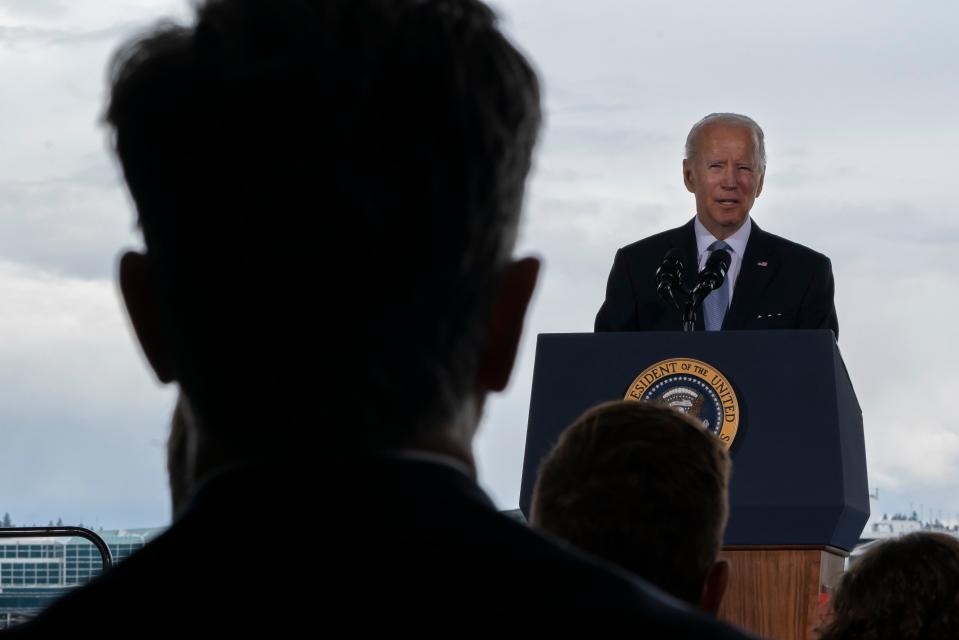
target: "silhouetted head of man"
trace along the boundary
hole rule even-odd
[[[539,262],[511,258],[540,112],[536,73],[499,31],[494,14],[478,0],[208,0],[199,4],[194,25],[163,24],[119,50],[113,63],[107,121],[136,207],[146,249],[122,256],[119,280],[135,331],[160,381],[180,383],[202,437],[240,457],[415,447],[446,451],[470,461],[470,443],[486,392],[503,388],[508,379]]]
[[[831,601],[826,621],[817,631],[821,640],[911,640],[959,637],[959,611],[956,604],[959,591],[959,541],[952,534],[928,531],[918,531],[900,537],[871,543],[865,554],[850,562],[849,570],[843,574]]]
[[[714,614],[718,612],[728,582],[728,562],[717,559],[728,513],[728,483],[730,459],[722,442],[691,417],[665,406],[631,401],[605,402],[587,412],[562,434],[553,450],[541,464],[533,496],[531,523],[644,578],[669,593]]]

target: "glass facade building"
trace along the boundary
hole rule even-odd
[[[0,629],[16,624],[36,614],[66,592],[89,581],[102,571],[102,560],[99,552],[92,543],[81,537],[44,538],[0,538]],[[121,562],[162,532],[162,528],[106,531],[96,532],[108,545],[114,563]]]

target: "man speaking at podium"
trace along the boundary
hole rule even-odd
[[[667,254],[683,263],[683,283],[691,290],[696,284],[696,277],[714,251],[724,248],[731,256],[724,282],[707,296],[695,323],[698,330],[785,329],[831,329],[838,338],[838,323],[834,303],[834,284],[830,260],[826,256],[760,229],[749,214],[754,202],[762,193],[766,163],[763,131],[752,118],[732,113],[713,113],[694,124],[687,138],[683,172],[686,189],[695,195],[696,217],[684,225],[635,242],[618,250],[609,276],[605,300],[595,319],[595,331],[682,330],[682,315],[659,296],[657,289],[657,271]]]

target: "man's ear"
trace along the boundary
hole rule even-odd
[[[700,599],[699,607],[703,610],[713,615],[718,615],[719,610],[728,585],[730,565],[728,560],[722,559],[716,561],[710,569],[704,581],[703,587]]]
[[[755,197],[758,198],[763,190],[765,174],[765,168],[764,166],[762,172],[760,176],[759,183]]]
[[[688,159],[684,159],[682,164],[683,168],[683,177],[686,188],[691,193],[695,193],[695,186],[693,178],[692,165],[692,161]]]
[[[492,391],[502,391],[509,381],[517,353],[527,309],[536,284],[541,262],[536,258],[528,257],[510,263],[503,274],[493,304],[487,329],[486,346],[481,358],[477,382],[482,389]]]
[[[119,263],[119,287],[135,334],[150,365],[161,383],[173,382],[174,376],[168,335],[164,330],[158,292],[150,275],[149,258],[143,253],[128,251],[121,256]]]

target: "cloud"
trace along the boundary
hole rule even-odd
[[[2,509],[11,513],[18,522],[45,522],[62,516],[66,522],[98,522],[104,526],[158,525],[167,522],[163,444],[171,403],[170,391],[159,391],[139,355],[129,332],[112,283],[76,279],[0,261],[0,289],[5,297],[0,318],[0,359],[0,422],[3,426],[5,442],[0,452],[3,485],[17,489],[6,492]]]
[[[58,16],[63,14],[65,10],[65,3],[61,0],[0,0],[0,10],[13,15],[19,15],[36,18],[47,19]]]
[[[54,42],[60,44],[97,40],[113,36],[128,35],[160,18],[189,19],[192,2],[181,0],[47,0],[0,0],[0,25],[19,28],[8,32],[16,39],[26,39],[35,42]],[[118,21],[116,16],[125,16],[124,20]]]
[[[0,253],[6,260],[77,278],[108,280],[112,278],[118,249],[133,243],[133,215],[125,194],[109,164],[104,162],[90,165],[72,177],[31,182],[0,182]]]
[[[90,30],[76,30],[27,26],[0,26],[0,47],[17,48],[32,46],[67,46],[71,45],[114,41],[121,36],[129,34],[134,27],[141,27],[142,23],[120,23],[105,28]]]

